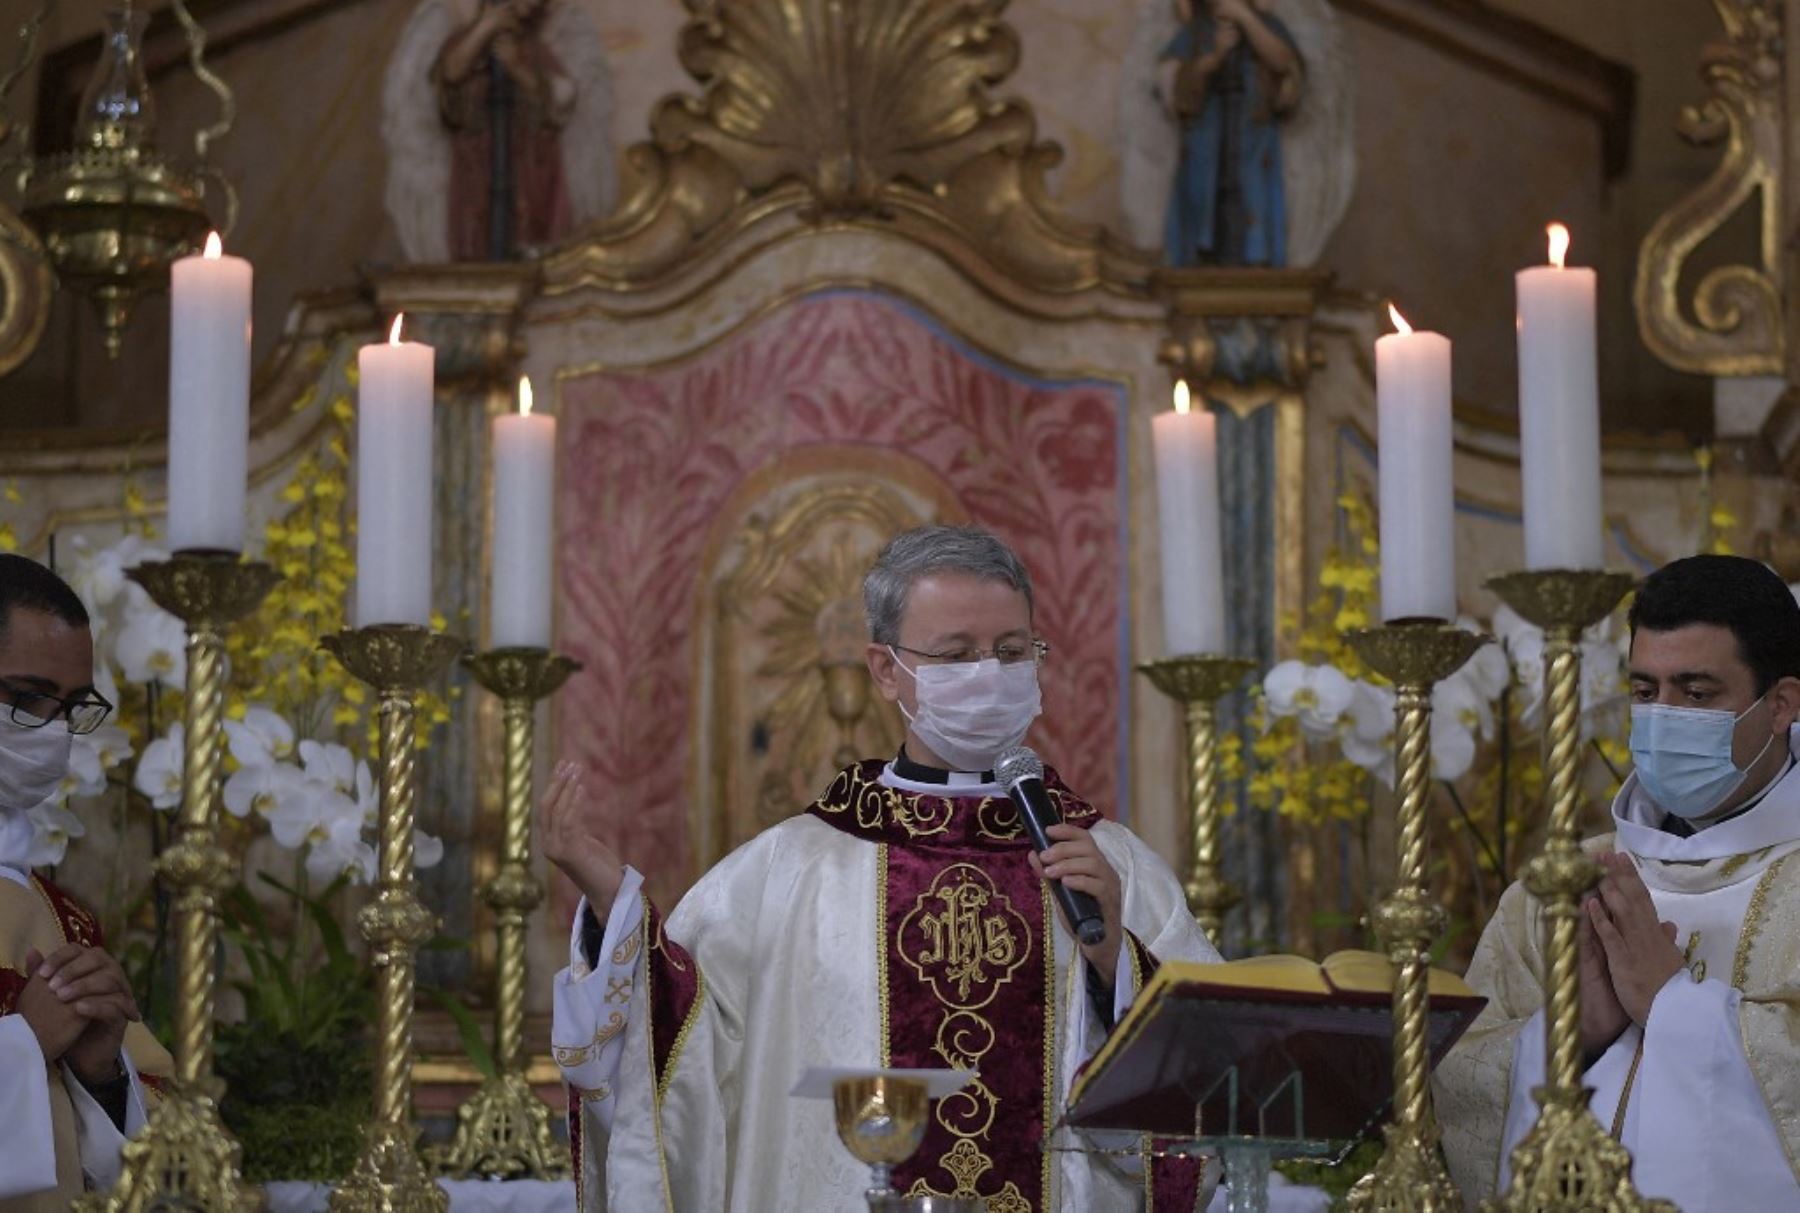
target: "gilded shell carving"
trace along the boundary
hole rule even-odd
[[[1066,220],[1049,201],[1043,174],[1062,157],[1056,144],[1037,141],[1035,117],[1025,103],[992,95],[1018,64],[1018,38],[1000,16],[1007,0],[686,0],[691,16],[680,38],[680,60],[702,90],[663,101],[652,119],[652,140],[629,149],[622,205],[615,215],[546,258],[543,290],[552,295],[587,286],[621,289],[655,281],[712,244],[761,226],[796,222],[879,222],[901,227],[927,244],[953,237],[1023,283],[1058,293],[1123,282],[1145,285],[1155,263],[1093,228]]]

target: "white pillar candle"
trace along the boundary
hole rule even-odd
[[[1418,618],[1453,619],[1456,614],[1454,546],[1453,536],[1451,342],[1439,333],[1413,332],[1395,308],[1389,311],[1399,331],[1379,338],[1376,344],[1380,529],[1381,607],[1383,620]]]
[[[1177,384],[1174,410],[1152,417],[1152,430],[1159,509],[1165,645],[1167,655],[1224,654],[1226,645],[1217,453],[1216,417],[1204,407],[1192,410],[1185,382]]]
[[[1598,569],[1603,567],[1603,552],[1596,321],[1596,275],[1592,269],[1563,266],[1570,233],[1559,223],[1550,226],[1550,265],[1522,270],[1516,276],[1522,484],[1526,566],[1531,569]]]
[[[223,256],[217,233],[208,236],[204,254],[181,258],[171,265],[171,299],[168,460],[168,543],[173,550],[207,549],[241,551],[244,544],[248,433],[252,267],[244,258]]]
[[[520,379],[518,412],[494,418],[492,429],[494,509],[490,603],[490,642],[493,648],[513,647],[550,648],[552,634],[553,558],[553,507],[556,418],[532,412],[532,394],[529,379]]]
[[[396,316],[388,343],[366,345],[359,352],[359,399],[356,460],[357,510],[357,576],[353,619],[356,627],[384,624],[429,625],[432,596],[433,416],[434,350],[425,344],[399,341],[402,317]]]

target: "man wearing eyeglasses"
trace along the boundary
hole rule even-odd
[[[73,734],[97,729],[111,708],[93,689],[93,649],[87,612],[70,587],[48,569],[23,557],[0,553],[0,1127],[0,1212],[64,1210],[86,1187],[109,1188],[119,1175],[121,1146],[146,1120],[145,1096],[139,1067],[167,1074],[170,1059],[142,1026],[132,992],[120,965],[104,950],[96,918],[56,886],[27,868],[34,828],[26,814],[56,794],[68,770]]]
[[[899,1192],[985,1198],[990,1213],[1195,1208],[1206,1178],[1197,1161],[1159,1160],[1148,1169],[1077,1149],[1045,1149],[1073,1078],[1161,959],[1216,960],[1170,870],[1147,846],[1048,773],[1047,791],[1063,817],[1037,852],[992,770],[999,754],[1022,741],[1040,710],[1038,669],[1048,647],[1034,634],[1032,584],[1019,558],[991,533],[935,525],[900,534],[881,553],[864,581],[870,677],[908,722],[900,754],[847,767],[810,809],[762,833],[709,871],[664,922],[607,840],[605,793],[564,763],[544,797],[545,852],[583,891],[568,967],[556,977],[553,1046],[572,1088],[573,1130],[584,1208],[671,1208],[681,1213],[771,1213],[851,1207],[868,1185],[868,1174],[837,1143],[830,1103],[788,1097],[803,1069],[958,1068],[978,1074],[962,1092],[936,1102],[920,1147],[893,1172]],[[1081,946],[1055,909],[1046,878],[1097,900],[1106,928],[1099,942]]]

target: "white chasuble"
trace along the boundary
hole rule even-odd
[[[33,948],[47,956],[66,943],[103,946],[95,918],[49,881],[0,865],[0,1213],[62,1213],[84,1189],[108,1189],[119,1175],[121,1150],[127,1136],[143,1126],[147,1115],[145,1084],[159,1082],[172,1068],[169,1056],[141,1024],[129,1024],[121,1060],[131,1080],[123,1133],[75,1077],[61,1064],[47,1064],[34,1032],[14,1007],[29,977],[24,971],[26,954]]]
[[[1656,995],[1643,1030],[1633,1024],[1584,1074],[1594,1116],[1632,1152],[1634,1181],[1642,1195],[1672,1200],[1684,1213],[1800,1207],[1800,873],[1800,767],[1792,766],[1750,810],[1684,838],[1660,829],[1665,816],[1630,777],[1613,805],[1615,833],[1586,843],[1590,851],[1617,849],[1633,858],[1663,921],[1675,923],[1687,967]],[[1539,903],[1516,884],[1508,889],[1482,937],[1468,974],[1469,985],[1491,999],[1488,1008],[1437,1071],[1438,1107],[1451,1171],[1470,1204],[1510,1182],[1510,1153],[1536,1121],[1538,1106],[1530,1091],[1543,1082],[1545,1065],[1542,919]]]
[[[870,1175],[839,1143],[829,1101],[793,1099],[788,1092],[806,1067],[965,1067],[980,1073],[975,1085],[937,1103],[920,1151],[894,1172],[902,1192],[982,1195],[992,1213],[1195,1208],[1212,1186],[1195,1161],[1160,1161],[1150,1166],[1039,1146],[1063,1108],[1074,1073],[1106,1035],[1085,963],[1027,860],[1030,846],[1010,801],[991,785],[924,792],[871,761],[845,770],[812,810],[765,831],[707,872],[664,923],[630,872],[599,939],[584,938],[585,907],[577,920],[570,967],[556,976],[553,1045],[569,1081],[583,1209],[625,1213],[782,1213],[857,1207]],[[1122,881],[1125,940],[1109,1010],[1121,1013],[1159,959],[1217,960],[1187,910],[1181,888],[1167,866],[1127,829],[1108,822],[1051,776],[1046,782],[1066,821],[1087,827]]]

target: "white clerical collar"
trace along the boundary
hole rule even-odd
[[[895,761],[890,761],[883,769],[879,782],[884,786],[909,793],[936,796],[997,796],[1006,794],[997,782],[993,781],[990,773],[947,771],[942,780],[926,781],[906,778],[897,773]]]
[[[1642,787],[1636,773],[1628,777],[1611,807],[1620,846],[1636,856],[1667,862],[1698,862],[1746,854],[1800,839],[1800,767],[1794,760],[1800,756],[1800,730],[1789,730],[1790,757],[1786,770],[1751,802],[1751,808],[1683,839],[1660,828],[1667,814]]]

